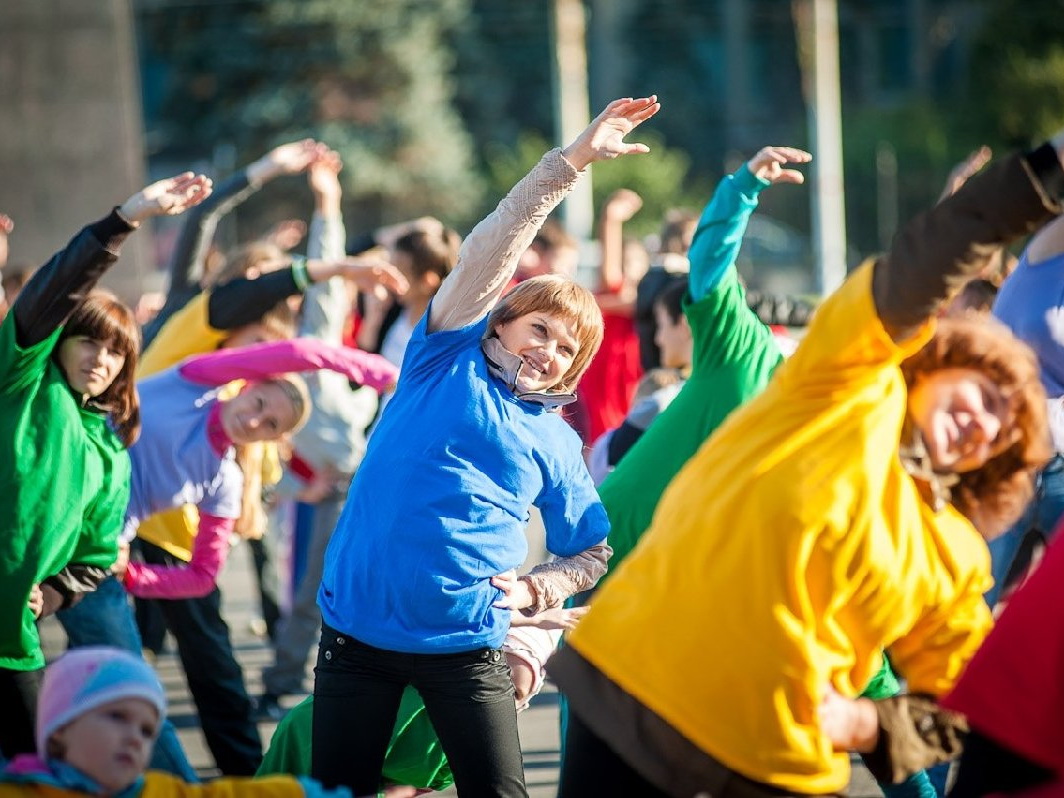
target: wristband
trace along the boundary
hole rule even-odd
[[[293,256],[291,266],[293,280],[299,292],[301,293],[305,292],[310,282],[306,258],[302,256]]]

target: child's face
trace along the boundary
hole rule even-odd
[[[579,344],[574,323],[541,311],[534,311],[495,327],[495,331],[505,349],[521,358],[523,363],[518,375],[516,389],[520,393],[546,391],[558,385],[573,363],[579,349]]]
[[[125,362],[125,354],[115,348],[113,342],[97,340],[86,336],[75,335],[64,339],[59,348],[58,360],[67,382],[73,391],[80,396],[96,397],[105,392],[112,384],[120,372]]]
[[[146,770],[160,725],[159,714],[153,705],[141,698],[126,698],[107,703],[90,710],[58,730],[52,738],[63,750],[63,761],[94,780],[110,794],[117,793],[133,784]]]
[[[693,339],[686,317],[682,315],[674,322],[668,311],[659,301],[653,307],[656,326],[654,340],[660,351],[661,367],[677,369],[685,369],[691,365],[693,354]]]

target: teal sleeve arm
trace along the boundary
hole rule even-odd
[[[690,266],[689,285],[692,300],[697,302],[713,291],[736,260],[749,217],[757,205],[760,192],[771,184],[753,175],[745,164],[733,174],[724,178],[718,186],[700,219],[689,253]]]
[[[339,786],[332,788],[326,788],[318,782],[310,778],[303,776],[297,776],[296,778],[303,790],[304,794],[304,798],[352,798],[351,792],[347,787]]]

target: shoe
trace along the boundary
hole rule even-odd
[[[278,722],[283,719],[289,710],[280,706],[279,701],[279,697],[265,692],[254,701],[253,713],[253,717],[256,721],[265,722]]]

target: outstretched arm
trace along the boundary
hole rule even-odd
[[[1000,247],[1023,235],[1029,234],[1063,210],[1060,200],[1064,192],[1064,169],[1061,162],[1064,132],[1036,150],[1007,158],[968,180],[957,192],[906,224],[896,236],[889,252],[874,265],[872,291],[877,313],[893,340],[902,341],[939,310],[969,279],[983,270]]]
[[[647,145],[625,143],[624,136],[660,109],[654,96],[638,99],[614,100],[565,150],[548,152],[537,166],[510,191],[493,212],[476,226],[463,243],[456,267],[444,282],[430,306],[428,322],[429,331],[456,329],[483,319],[495,305],[515,271],[520,256],[530,244],[547,216],[574,186],[579,172],[595,161],[612,159],[624,154],[649,152]]]
[[[689,253],[690,267],[689,286],[693,301],[698,301],[712,292],[736,260],[750,215],[757,206],[760,192],[769,186],[778,183],[800,184],[805,181],[802,172],[784,167],[788,164],[808,163],[812,157],[809,153],[795,148],[770,146],[762,149],[747,163],[732,175],[723,178],[701,217]]]
[[[20,293],[12,308],[18,342],[21,347],[28,347],[45,340],[57,327],[62,326],[111,265],[116,261],[122,244],[126,237],[144,221],[156,216],[179,214],[199,203],[211,193],[211,181],[204,176],[188,172],[149,185],[129,198],[105,218],[86,227],[63,249],[38,270]]]
[[[163,566],[130,561],[126,567],[123,579],[124,586],[134,597],[166,599],[195,598],[207,595],[214,589],[218,574],[226,561],[229,549],[229,539],[236,520],[200,512],[199,526],[194,541],[191,559],[187,564],[179,566]]]
[[[308,183],[315,198],[315,211],[311,221],[307,252],[309,258],[336,260],[344,258],[345,231],[341,211],[342,190],[338,175],[343,165],[338,153],[331,151],[314,163],[308,171]],[[300,336],[315,338],[335,344],[341,344],[345,322],[351,306],[347,285],[338,275],[310,286],[304,295],[299,331]]]
[[[264,343],[246,347],[225,349],[187,359],[178,367],[182,376],[194,382],[207,385],[221,385],[237,379],[261,380],[287,373],[311,371],[326,369],[340,373],[354,382],[381,390],[393,387],[399,370],[383,357],[347,347],[333,346],[317,339],[301,338],[290,340]]]
[[[337,275],[349,280],[361,290],[373,290],[377,284],[397,294],[403,294],[407,287],[406,279],[392,266],[376,255],[368,254],[354,258],[344,258],[335,261],[295,259],[290,268],[251,278],[240,278],[229,282],[214,290],[208,300],[208,322],[215,329],[228,330],[256,322],[270,309],[286,298],[303,292],[309,284],[323,282]]]

